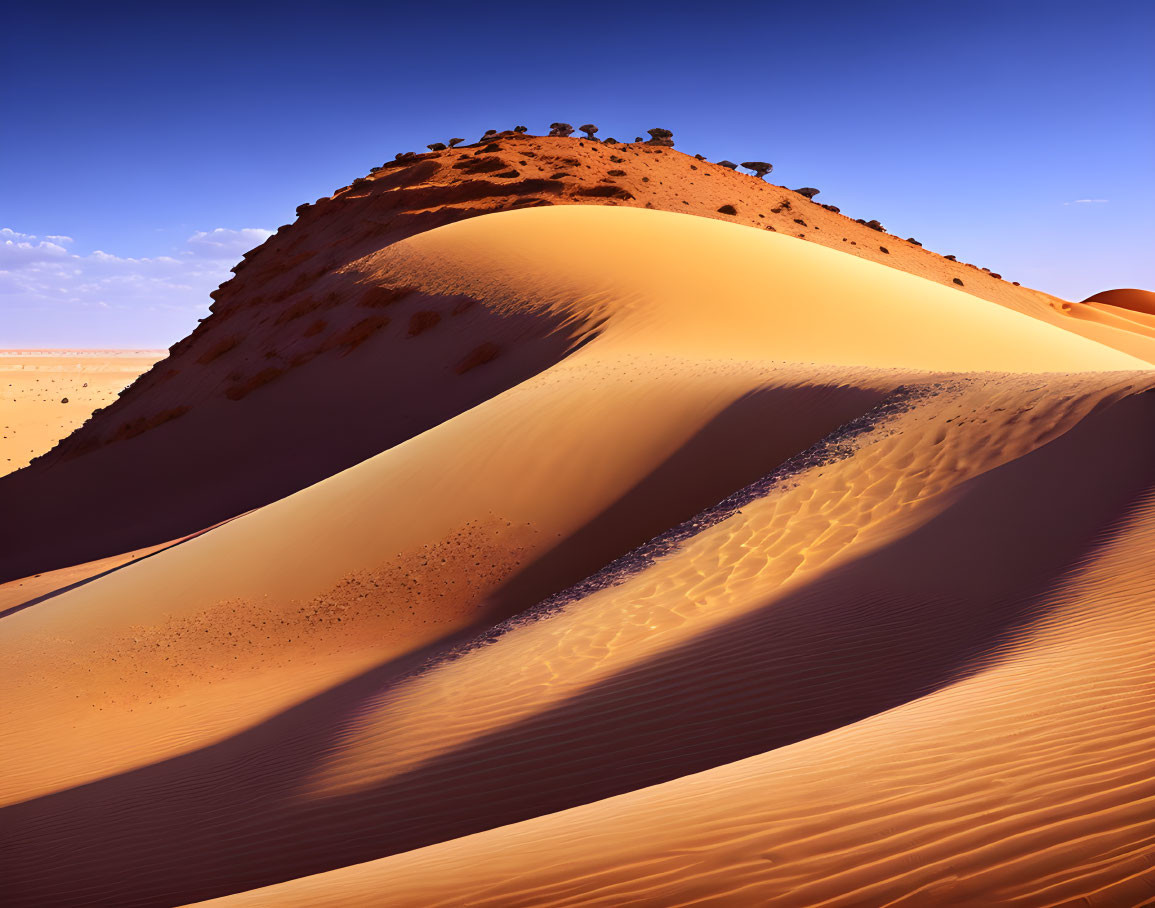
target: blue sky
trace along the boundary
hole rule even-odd
[[[543,133],[552,120],[599,123],[602,135],[632,137],[655,125],[672,128],[679,148],[717,158],[771,160],[777,183],[814,186],[851,216],[880,219],[890,231],[1072,300],[1112,286],[1155,287],[1155,10],[1153,2],[1005,2],[964,4],[827,2],[696,5],[592,2],[550,5],[440,4],[72,4],[8,7],[0,32],[0,346],[168,346],[191,329],[239,254],[292,217],[295,206],[328,193],[404,149],[521,123]]]

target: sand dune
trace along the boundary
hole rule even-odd
[[[320,279],[338,301],[281,322],[297,303],[229,301],[171,358],[100,419],[0,489],[22,520],[47,488],[73,495],[4,556],[10,582],[1,587],[0,874],[12,905],[177,905],[218,898],[226,905],[901,904],[1139,904],[1152,897],[1150,580],[1145,567],[1155,496],[1155,339],[1134,302],[1064,303],[990,277],[986,296],[956,285],[952,262],[931,278],[814,240],[682,212],[646,210],[641,182],[595,206],[562,177],[552,205],[487,213],[493,190],[460,216],[435,208],[469,181],[443,181],[435,167],[421,189],[395,168],[302,215],[310,230],[281,238],[309,246],[360,223],[375,194],[410,193],[388,234],[353,239]],[[691,158],[633,148],[630,165],[663,173],[663,200],[704,173]],[[260,383],[255,338],[295,365]],[[763,194],[783,191],[714,167],[719,184]],[[116,476],[149,460],[166,464],[130,486]],[[270,269],[277,240],[237,277]],[[934,255],[912,246],[905,260],[933,270]],[[568,141],[586,165],[607,149]]]
[[[397,275],[365,265],[377,252],[439,227],[497,212],[536,207],[658,209],[771,232],[842,253],[836,260],[864,259],[930,281],[964,298],[976,296],[1146,361],[1155,363],[1155,338],[1131,324],[1077,317],[1069,304],[871,227],[789,190],[670,149],[633,144],[610,146],[571,139],[502,135],[489,144],[453,149],[391,164],[298,211],[298,218],[245,257],[215,295],[214,313],[117,401],[30,470],[0,479],[0,506],[20,532],[0,528],[0,582],[167,542],[290,495],[456,415],[551,366],[584,340],[592,325],[546,317],[539,311],[469,309],[469,300],[410,292]],[[50,471],[57,494],[45,502],[36,492]]]

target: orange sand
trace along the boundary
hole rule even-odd
[[[93,411],[109,405],[126,386],[163,356],[162,351],[76,351],[60,350],[24,351],[0,350],[0,448],[0,476],[25,467],[33,458],[44,454],[91,416]]]
[[[718,218],[624,206],[569,204],[472,216],[361,249],[328,279],[355,294],[324,311],[352,326],[367,288],[405,288],[383,305],[391,319],[354,344],[330,347],[234,400],[216,360],[144,383],[41,466],[13,475],[0,490],[22,513],[55,486],[94,497],[70,508],[78,524],[14,546],[1,596],[0,875],[13,905],[445,905],[1138,905],[1155,898],[1153,591],[1147,560],[1155,535],[1155,337],[1140,320],[1018,289],[982,295],[856,254]],[[104,512],[84,481],[124,482],[116,471],[155,461],[184,470],[180,442],[195,438],[202,465],[188,485],[142,474],[140,500]],[[188,409],[134,434],[115,436],[130,415]],[[461,363],[484,342],[500,352]]]

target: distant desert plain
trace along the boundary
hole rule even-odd
[[[661,129],[647,143],[505,133],[397,159],[310,205],[240,262],[195,331],[166,351],[0,351],[0,482],[0,901],[9,906],[822,906],[1139,906],[1155,902],[1155,293],[1121,288],[1069,302],[936,252],[801,192],[677,150]]]

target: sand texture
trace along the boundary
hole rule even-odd
[[[499,137],[497,150],[458,149],[385,170],[319,204],[249,258],[200,329],[51,454],[0,481],[0,690],[0,883],[10,906],[560,906],[564,905],[1127,906],[1155,903],[1155,705],[1155,309],[1141,290],[1113,291],[1079,304],[1053,299],[911,246],[878,256],[840,239],[880,233],[790,194],[820,237],[766,229],[785,190],[666,149]],[[614,153],[627,176],[601,177]],[[717,214],[727,199],[743,216]]]

